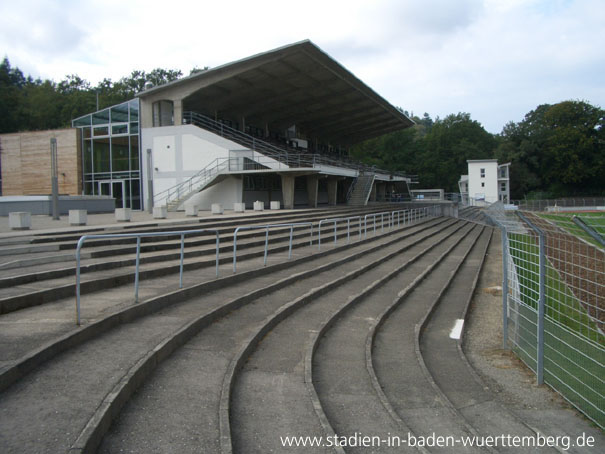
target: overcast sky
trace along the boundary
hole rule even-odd
[[[426,111],[434,118],[467,111],[490,132],[499,133],[508,121],[521,121],[525,114],[540,104],[579,99],[605,108],[605,0],[308,0],[293,2],[285,0],[171,1],[135,0],[5,0],[0,5],[0,52],[27,75],[59,81],[69,74],[76,74],[94,84],[105,77],[116,80],[138,69],[149,71],[154,68],[181,69],[186,76],[193,67],[216,66],[304,39],[311,40],[391,103],[420,116]]]

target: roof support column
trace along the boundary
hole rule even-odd
[[[337,203],[337,194],[338,178],[336,177],[328,177],[327,181],[328,203],[330,205],[336,205]]]
[[[182,99],[174,99],[173,104],[173,109],[174,125],[178,126],[182,125],[183,112]]]
[[[294,197],[295,177],[294,175],[286,174],[281,174],[282,195],[283,199],[284,209],[294,209]]]
[[[318,204],[318,175],[307,175],[307,185],[308,203],[309,207],[313,208],[317,208]]]

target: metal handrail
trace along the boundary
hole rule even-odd
[[[181,242],[180,257],[179,289],[183,287],[184,249],[184,237],[189,234],[198,233],[213,232],[216,236],[216,277],[219,277],[219,254],[220,246],[219,231],[214,229],[198,229],[196,230],[188,230],[169,232],[127,233],[129,234],[108,234],[86,235],[82,236],[77,243],[76,254],[76,321],[79,326],[81,322],[81,296],[80,292],[81,258],[81,250],[85,242],[92,239],[123,238],[136,238],[137,242],[136,249],[135,272],[135,303],[138,302],[139,279],[140,253],[141,237],[172,236],[180,235]]]
[[[220,174],[222,168],[228,167],[229,161],[230,158],[217,158],[204,168],[194,175],[185,181],[158,193],[154,195],[154,204],[156,200],[164,200],[166,205],[171,202],[178,199],[183,195],[189,194],[194,190],[194,186],[201,186],[207,182],[216,175]]]
[[[359,237],[360,242],[361,240],[361,233],[362,229],[361,224],[361,216],[351,216],[353,217],[341,218],[332,218],[324,219],[319,221],[318,232],[318,250],[321,250],[321,228],[323,223],[334,223],[334,242],[336,245],[337,239],[337,223],[343,221],[347,221],[347,244],[351,243],[350,242],[350,222],[354,219],[358,219]]]
[[[380,213],[376,213],[366,214],[364,217],[364,239],[367,238],[367,222],[368,218],[373,218],[374,222],[374,236],[376,236],[376,219],[379,215],[381,218],[381,234],[385,233],[384,232],[384,216],[386,215],[388,216],[388,220],[392,229],[391,216],[391,212],[382,212]]]
[[[183,113],[183,123],[200,127],[232,140],[280,163],[292,168],[308,167],[313,168],[323,165],[343,167],[355,170],[359,172],[376,172],[399,176],[405,178],[410,178],[406,173],[377,169],[349,159],[333,159],[321,154],[304,153],[279,147],[216,121],[199,113],[190,111]],[[217,158],[203,169],[185,181],[154,195],[154,200],[164,200],[166,205],[193,191],[195,186],[201,186],[207,182],[213,177],[221,172],[220,168],[229,163],[229,158]]]
[[[379,169],[348,159],[333,159],[321,154],[314,154],[301,152],[280,147],[226,125],[202,114],[191,111],[183,112],[183,119],[185,124],[191,124],[215,132],[224,137],[230,138],[244,146],[248,146],[253,150],[257,150],[291,167],[312,167],[323,164],[349,168],[360,171],[370,171],[400,176],[406,178],[410,178],[406,173],[402,172]]]
[[[293,236],[293,229],[297,226],[311,226],[310,237],[310,244],[312,247],[313,239],[313,222],[304,222],[302,223],[274,224],[258,226],[240,226],[235,229],[233,239],[233,273],[236,273],[237,253],[237,235],[240,230],[249,230],[266,229],[264,256],[264,265],[266,267],[268,251],[268,243],[269,229],[280,227],[290,227],[289,250],[288,259],[291,259]]]

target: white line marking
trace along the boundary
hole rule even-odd
[[[455,339],[460,339],[463,327],[464,321],[463,319],[457,319],[454,326],[451,331],[450,334],[450,338]]]

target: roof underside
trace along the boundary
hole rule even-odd
[[[309,41],[298,43],[215,68],[151,90],[149,92],[165,91],[168,96],[172,88],[181,87],[185,84],[197,84],[200,88],[192,88],[183,100],[183,109],[196,111],[213,116],[217,113],[221,118],[245,119],[246,124],[264,128],[267,124],[272,129],[283,130],[295,124],[300,132],[308,138],[315,138],[335,144],[349,145],[414,125],[411,120],[368,87],[351,73]]]

